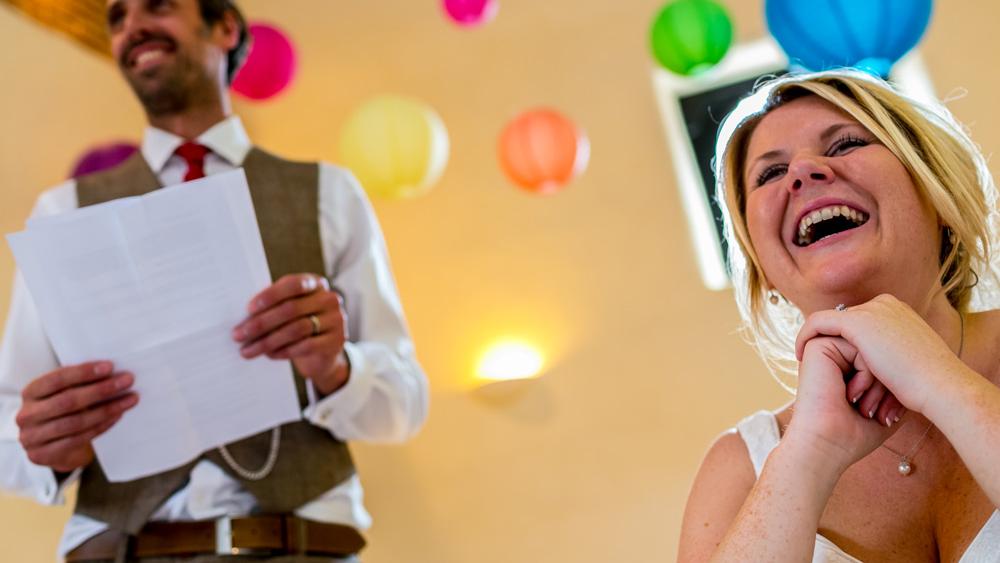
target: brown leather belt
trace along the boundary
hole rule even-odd
[[[151,522],[145,525],[136,536],[126,539],[121,532],[111,530],[98,534],[67,554],[66,562],[115,559],[123,541],[129,541],[127,557],[162,557],[212,554],[225,555],[273,555],[296,554],[327,555],[335,557],[346,557],[357,554],[365,545],[365,541],[359,532],[349,526],[316,522],[289,515],[264,515],[238,518],[221,518],[216,520],[187,522]]]

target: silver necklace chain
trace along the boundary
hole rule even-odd
[[[913,457],[933,426],[932,422],[927,427],[919,439],[906,455],[902,454],[884,444],[882,446],[887,450],[901,459],[899,460],[909,460]]]
[[[281,434],[280,426],[272,429],[268,455],[264,463],[259,469],[255,470],[246,469],[236,461],[228,450],[225,445],[219,447],[218,450],[224,460],[234,472],[244,479],[252,481],[258,481],[263,479],[269,475],[273,469],[277,460]]]
[[[930,422],[920,437],[911,449],[905,454],[901,454],[883,443],[882,447],[898,457],[899,461],[898,470],[901,475],[906,476],[912,471],[913,467],[911,461],[918,452],[925,439],[933,427],[933,422]],[[965,328],[964,323],[964,316],[959,312],[960,324],[960,340],[957,355],[960,360],[964,349]]]

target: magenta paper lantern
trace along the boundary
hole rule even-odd
[[[273,25],[262,23],[254,23],[247,26],[253,40],[245,63],[236,76],[231,88],[239,94],[251,100],[264,100],[272,97],[284,90],[293,80],[297,66],[297,58],[294,45],[284,32]]]
[[[122,141],[99,145],[87,150],[76,162],[69,177],[74,178],[112,168],[123,162],[138,150],[138,146],[133,142]]]
[[[498,0],[442,0],[442,5],[445,11],[454,22],[461,26],[470,27],[481,25],[491,21],[495,16],[499,8],[499,4]]]

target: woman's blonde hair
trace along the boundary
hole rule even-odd
[[[960,311],[987,308],[997,293],[996,277],[990,263],[991,242],[997,231],[997,192],[981,152],[947,109],[939,104],[923,104],[900,93],[886,82],[859,71],[840,70],[806,74],[788,75],[759,85],[723,122],[718,140],[715,165],[717,198],[721,204],[729,250],[729,265],[737,303],[748,339],[783,386],[792,392],[797,368],[792,346],[803,319],[798,309],[781,299],[777,305],[767,304],[769,287],[748,233],[745,218],[745,189],[742,178],[747,144],[754,129],[764,115],[787,102],[805,96],[817,96],[840,109],[864,126],[901,161],[912,177],[920,197],[935,209],[943,228],[939,280],[950,302]]]

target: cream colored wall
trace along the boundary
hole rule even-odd
[[[712,437],[754,409],[777,406],[786,398],[734,331],[738,323],[730,292],[710,293],[700,284],[650,83],[645,30],[661,0],[590,0],[504,1],[497,21],[478,31],[457,30],[438,16],[437,2],[296,0],[292,2],[243,0],[250,18],[272,20],[289,30],[300,46],[301,72],[292,90],[273,103],[235,107],[258,143],[290,156],[335,160],[335,134],[350,109],[370,94],[390,91],[415,95],[434,105],[450,128],[452,157],[440,185],[422,200],[377,203],[412,332],[432,386],[432,414],[421,435],[403,447],[354,446],[375,523],[365,561],[435,563],[526,561],[585,562],[669,560],[674,557],[684,499],[699,460]],[[108,61],[100,60],[7,9],[0,9],[0,124],[0,231],[18,230],[40,189],[61,180],[75,155],[94,141],[138,137],[143,117]],[[989,154],[1000,148],[1000,115],[993,107],[1000,85],[994,75],[1000,5],[990,1],[953,0],[939,2],[923,52],[939,91],[967,88],[969,96],[951,105]],[[520,110],[540,103],[560,107],[587,129],[594,149],[590,169],[570,189],[554,197],[536,199],[514,190],[501,176],[494,159],[494,143],[502,124]],[[501,402],[466,390],[476,354],[494,336],[520,333],[543,343],[555,356],[544,377]],[[0,501],[0,561],[50,561],[66,511],[4,496]],[[763,35],[761,0],[728,0],[741,41]],[[0,293],[8,294],[13,262],[5,245],[0,254]]]

